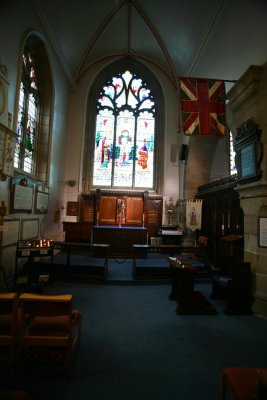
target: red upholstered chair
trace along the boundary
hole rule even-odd
[[[23,362],[52,363],[58,363],[63,362],[65,366],[67,377],[70,378],[71,372],[72,357],[74,350],[79,349],[81,330],[81,324],[82,316],[80,310],[73,310],[72,303],[73,297],[71,294],[61,295],[47,295],[25,293],[19,296],[21,309],[21,319],[19,329],[20,347],[19,358],[20,366]]]
[[[231,395],[234,400],[262,400],[267,399],[267,368],[260,368],[238,367],[228,367],[223,369],[220,376],[221,386],[221,400],[225,400],[227,391]]]
[[[0,296],[0,358],[9,362],[13,369],[15,368],[16,358],[17,331],[18,307],[18,298],[17,293],[1,293]]]
[[[3,400],[31,400],[31,398],[29,392],[25,390],[0,390],[0,399]]]

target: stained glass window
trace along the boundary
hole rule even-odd
[[[127,70],[123,73],[119,73],[115,76],[102,87],[98,96],[97,105],[96,125],[94,151],[93,186],[117,187],[134,188],[153,188],[154,184],[154,166],[155,118],[155,102],[153,94],[145,82],[135,74]]]
[[[14,167],[22,170],[28,173],[34,173],[34,164],[36,141],[36,130],[38,114],[38,93],[36,72],[32,50],[26,49],[23,55],[22,78],[20,88],[18,113],[17,130],[17,139],[15,148]]]
[[[236,152],[235,154],[233,143],[233,138],[231,130],[230,133],[230,165],[230,174],[233,175],[237,174],[237,170],[235,162],[235,158]]]

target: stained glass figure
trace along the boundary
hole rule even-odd
[[[28,173],[34,173],[34,156],[36,137],[36,130],[38,115],[38,93],[37,76],[34,64],[34,58],[31,51],[25,50],[23,57],[23,69],[20,89],[18,113],[17,132],[14,160],[14,167],[22,170]]]
[[[103,86],[99,94],[97,105],[94,157],[93,182],[94,186],[120,187],[135,188],[153,188],[154,182],[154,161],[155,123],[155,103],[151,91],[143,80],[135,74],[129,71],[123,73],[119,73]]]

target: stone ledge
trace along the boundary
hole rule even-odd
[[[236,111],[240,107],[243,102],[247,101],[248,98],[258,91],[259,84],[261,79],[262,70],[263,70],[262,66],[257,66],[251,65],[247,70],[241,77],[232,89],[228,93],[227,97],[230,101],[231,108]]]
[[[233,189],[236,190],[239,194],[241,199],[250,199],[258,197],[267,197],[267,182],[265,179],[261,179],[261,180],[245,184],[239,184]]]

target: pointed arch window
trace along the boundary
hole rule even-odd
[[[236,152],[235,154],[233,143],[233,136],[231,131],[229,132],[230,150],[230,175],[234,175],[237,174],[237,170],[235,160]]]
[[[18,114],[17,127],[16,131],[18,135],[15,148],[14,167],[31,174],[35,172],[36,149],[37,135],[37,126],[39,111],[39,100],[38,79],[35,64],[34,54],[32,49],[26,48],[23,54],[22,77],[20,86]]]
[[[97,99],[96,111],[94,152],[93,173],[93,186],[131,188],[154,188],[155,140],[155,121],[156,103],[152,91],[141,77],[127,69],[124,72],[116,74],[102,86]]]
[[[20,63],[21,74],[17,89],[17,113],[14,114],[14,129],[17,133],[17,138],[14,157],[14,166],[18,173],[23,173],[31,175],[36,179],[49,185],[49,175],[51,136],[51,125],[53,110],[53,101],[54,91],[50,64],[44,42],[39,35],[34,32],[28,34],[23,48]]]

